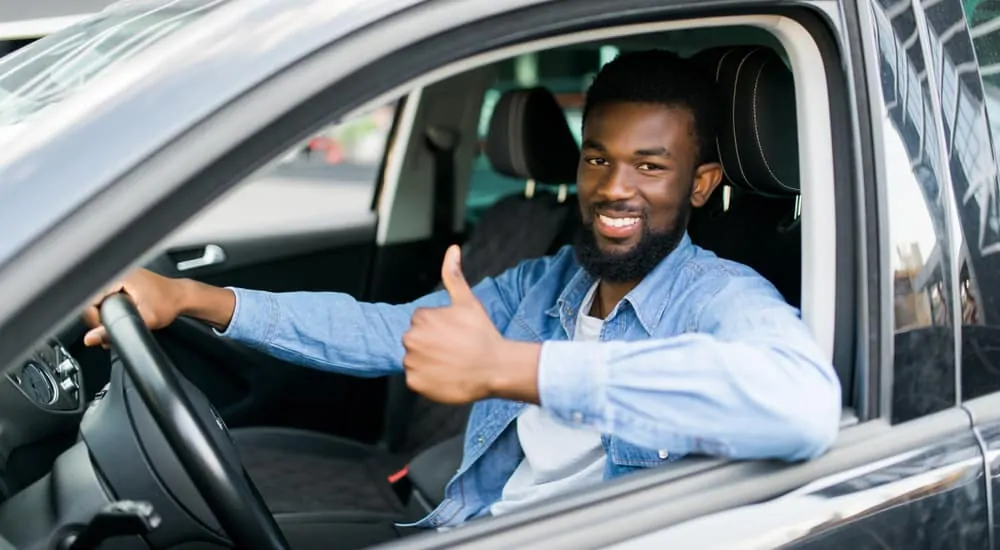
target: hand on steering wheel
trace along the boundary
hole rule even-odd
[[[218,438],[212,436],[211,430],[225,429],[213,422],[205,422],[190,399],[204,396],[192,396],[185,392],[170,360],[158,345],[133,304],[125,294],[113,294],[102,301],[100,308],[101,324],[106,328],[111,344],[120,357],[138,392],[164,436],[221,526],[229,534],[236,548],[247,549],[287,550],[288,545],[278,525],[242,467],[226,459]]]

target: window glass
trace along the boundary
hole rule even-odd
[[[562,108],[571,131],[579,144],[581,140],[583,94],[597,70],[618,53],[617,47],[609,46],[589,45],[583,48],[561,49],[527,54],[497,64],[497,79],[485,94],[478,127],[479,146],[473,165],[466,205],[466,222],[474,225],[483,211],[503,197],[512,194],[524,192],[526,181],[508,177],[494,171],[485,153],[485,146],[490,122],[496,105],[504,92],[514,89],[542,86],[553,92]]]
[[[395,114],[397,104],[393,102],[350,119],[330,125],[315,134],[282,157],[274,172],[284,176],[299,176],[317,178],[330,182],[352,183],[374,186],[385,153]]]
[[[959,294],[962,329],[962,398],[971,399],[1000,390],[1000,196],[996,160],[1000,155],[1000,0],[947,0],[927,9],[928,26],[937,37],[944,61],[940,71],[957,87],[954,119],[948,119],[949,135],[954,135],[952,175],[963,244],[959,264]],[[947,30],[968,25],[969,35]]]
[[[901,422],[954,406],[956,402],[955,346],[952,301],[954,284],[950,269],[953,253],[948,227],[942,185],[945,181],[937,119],[933,111],[924,58],[917,35],[915,15],[910,7],[887,14],[887,6],[892,0],[880,0],[872,4],[879,55],[882,101],[876,103],[881,118],[887,221],[891,273],[893,277],[893,319],[894,327],[893,354],[892,421]]]

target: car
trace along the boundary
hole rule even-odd
[[[1000,202],[997,166],[1000,3],[988,1],[528,0],[128,0],[54,32],[0,60],[0,365],[8,378],[0,387],[0,548],[265,548],[306,547],[463,548],[995,548],[1000,469]],[[83,347],[80,311],[108,283],[137,266],[217,284],[281,291],[340,291],[368,301],[404,303],[437,287],[442,252],[461,241],[467,278],[479,279],[565,243],[572,223],[580,96],[598,68],[619,51],[661,47],[695,59],[716,76],[724,114],[717,152],[727,179],[705,207],[693,212],[689,232],[700,245],[759,270],[796,307],[835,368],[843,389],[841,433],[829,452],[805,462],[733,461],[660,452],[656,466],[504,516],[399,538],[374,518],[406,520],[437,505],[460,457],[466,408],[434,404],[408,392],[400,377],[364,379],[296,367],[218,337],[209,327],[184,319],[151,334],[128,301],[116,296],[101,306],[115,343],[110,350]],[[377,147],[378,167],[350,182],[283,180],[281,169],[313,140],[375,112],[392,114]],[[346,521],[362,523],[351,539],[324,537],[324,526]],[[81,43],[72,38],[90,25],[104,30]]]

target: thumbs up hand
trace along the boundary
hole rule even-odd
[[[522,392],[526,382],[537,401],[537,349],[532,357],[523,343],[512,342],[503,338],[466,281],[461,269],[460,248],[453,245],[447,250],[442,267],[442,280],[451,302],[448,306],[437,308],[424,308],[416,310],[412,316],[410,329],[403,335],[403,345],[406,352],[403,361],[408,387],[434,401],[452,404],[467,403],[491,397],[503,397],[500,387],[516,373],[520,373]],[[536,344],[526,344],[535,348],[541,348]]]

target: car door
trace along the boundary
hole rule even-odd
[[[693,483],[700,476],[678,471],[673,489],[644,493],[642,505],[632,504],[620,493],[607,493],[538,511],[539,520],[517,529],[474,527],[449,539],[417,544],[407,540],[392,548],[511,547],[573,547],[629,549],[681,547],[716,548],[986,548],[992,544],[989,486],[980,438],[972,431],[968,412],[960,408],[959,312],[952,308],[961,294],[962,282],[952,272],[962,243],[955,235],[954,197],[950,193],[955,162],[943,159],[968,153],[947,146],[940,117],[940,82],[930,70],[929,46],[933,45],[918,4],[877,1],[859,3],[858,32],[843,44],[855,44],[857,59],[870,62],[859,74],[869,74],[871,81],[856,93],[871,102],[870,114],[861,109],[859,124],[873,131],[866,156],[878,166],[862,180],[870,197],[867,220],[871,233],[880,232],[882,241],[870,241],[876,251],[871,269],[881,275],[887,341],[873,386],[885,423],[861,424],[853,445],[845,444],[803,470],[801,484],[769,500],[702,516],[689,510],[709,508],[704,502],[746,491],[748,501],[772,490],[774,478],[759,473],[717,478],[717,488]],[[661,531],[630,537],[619,534],[640,531],[674,513],[676,518],[691,518]],[[810,475],[805,472],[823,462],[855,465],[830,475]],[[602,499],[622,498],[617,504],[598,505]],[[867,58],[858,41],[870,46]]]
[[[1000,190],[997,163],[1000,153],[1000,38],[1000,1],[951,0],[927,8],[927,21],[940,62],[942,78],[942,103],[945,108],[947,134],[953,144],[952,181],[957,209],[956,224],[961,253],[956,268],[960,293],[955,306],[961,316],[960,335],[962,376],[960,388],[962,397],[975,420],[977,435],[986,447],[986,464],[992,490],[994,548],[1000,519],[998,505],[1000,490]]]
[[[848,185],[850,202],[826,205],[860,212],[865,227],[837,244],[848,247],[833,276],[861,279],[868,295],[839,297],[859,305],[849,329],[858,331],[857,345],[849,339],[848,355],[860,357],[854,407],[877,398],[871,410],[859,409],[859,425],[845,426],[840,443],[826,456],[802,465],[759,463],[726,464],[695,460],[636,474],[517,516],[470,525],[441,535],[400,542],[407,547],[596,547],[631,541],[675,540],[685,521],[758,503],[780,502],[788,510],[801,510],[800,502],[835,501],[834,509],[819,509],[802,521],[766,525],[773,540],[819,545],[818,537],[844,532],[854,524],[871,544],[889,529],[904,538],[921,522],[932,526],[916,538],[918,545],[943,532],[972,547],[983,547],[987,512],[982,453],[956,394],[956,370],[953,315],[919,317],[928,337],[922,345],[930,360],[913,364],[893,354],[896,333],[911,325],[898,320],[890,299],[914,285],[911,277],[892,279],[892,215],[915,207],[895,209],[885,186],[893,168],[881,159],[887,147],[882,135],[895,131],[906,159],[915,151],[943,151],[926,82],[908,69],[906,87],[913,92],[901,116],[876,81],[883,64],[873,48],[865,55],[839,57],[836,44],[874,43],[873,14],[861,9],[863,23],[840,21],[844,26],[859,25],[850,39],[831,40],[815,11],[839,13],[831,2],[810,2],[757,24],[779,21],[788,28],[827,37],[822,60],[834,82],[858,82],[855,95],[843,90],[833,98],[843,110],[851,96],[857,130],[834,135],[833,150],[847,160],[836,170]],[[13,348],[25,343],[27,330],[42,331],[164,234],[171,221],[201,207],[214,191],[231,186],[264,155],[279,154],[274,144],[304,133],[303,117],[335,104],[343,111],[448,64],[534,37],[550,39],[560,33],[692,16],[690,3],[655,0],[621,0],[612,7],[606,2],[577,0],[543,2],[470,0],[458,6],[429,2],[384,20],[365,33],[317,45],[308,43],[332,24],[335,5],[313,2],[317,24],[299,24],[296,43],[316,56],[288,68],[266,86],[247,85],[232,102],[226,92],[206,86],[204,101],[215,107],[209,114],[185,115],[187,138],[156,148],[169,129],[153,129],[140,145],[150,157],[130,158],[127,172],[111,181],[99,180],[101,196],[120,211],[92,200],[60,225],[65,241],[39,239],[31,264],[5,265],[0,274],[0,288],[19,288],[0,311],[6,329],[15,318],[21,331],[7,336]],[[927,216],[917,227],[951,259],[950,233],[935,226],[941,202],[924,200],[920,184],[943,182],[942,162],[930,158],[928,165],[902,171],[903,184],[913,179],[916,207]],[[35,149],[22,151],[0,176],[17,177],[19,167],[36,164],[42,175],[60,176],[60,167],[30,163],[42,155],[80,141],[86,131],[106,130],[122,120],[98,113]],[[886,76],[891,84],[923,47],[914,25],[897,30],[890,22]],[[261,64],[242,61],[239,41],[168,68],[196,73],[223,65],[209,62],[225,58],[249,72]],[[136,102],[164,99],[170,85],[146,89],[143,97],[124,87],[115,94],[126,103],[115,114],[127,113]],[[922,384],[893,384],[893,374],[914,366],[929,374],[945,373]],[[74,283],[42,294],[28,283],[65,277],[72,267]],[[956,294],[955,281],[944,277],[941,284],[917,292],[932,302],[934,288],[946,298]],[[82,232],[98,213],[117,212],[122,216],[100,218],[107,235]],[[779,10],[772,3],[749,1],[739,7],[768,12]],[[908,3],[870,6],[877,12],[913,9]],[[96,152],[106,156],[128,147],[112,142]],[[39,177],[39,193],[46,196],[52,178]],[[872,275],[850,257],[869,258]],[[841,63],[856,68],[848,77],[837,74]],[[954,522],[942,521],[942,507],[957,515]],[[725,9],[727,5],[704,2],[697,9]],[[847,503],[839,498],[863,492],[875,490]],[[256,16],[233,24],[252,25],[265,18]],[[697,530],[701,538],[726,529]],[[178,115],[166,103],[160,116]],[[909,418],[891,418],[895,409],[908,413]],[[918,120],[920,132],[904,132]],[[731,527],[725,515],[717,526]],[[143,233],[131,233],[141,220]],[[35,303],[51,307],[28,310]],[[28,271],[39,264],[48,270]]]
[[[170,277],[185,277],[213,285],[275,291],[336,291],[365,299],[375,260],[377,219],[373,203],[400,102],[394,101],[323,128],[174,233],[147,264],[149,269]],[[371,442],[380,434],[384,386],[382,380],[365,380],[294,367],[217,337],[204,325],[184,319],[157,334],[159,341],[181,371],[210,397],[231,426],[274,425],[308,428]]]

